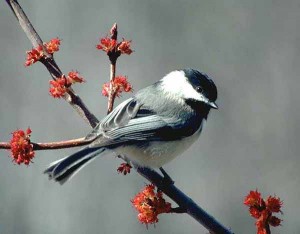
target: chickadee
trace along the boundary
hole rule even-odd
[[[213,81],[206,75],[194,69],[185,69],[171,72],[159,81],[141,90],[133,97],[126,100],[119,105],[94,128],[91,133],[86,136],[86,140],[92,140],[91,144],[75,153],[71,155],[50,164],[44,173],[49,175],[49,178],[59,182],[62,184],[68,180],[83,167],[98,156],[108,151],[114,151],[119,154],[126,155],[126,159],[130,161],[136,166],[155,168],[159,168],[163,165],[182,153],[194,143],[199,136],[211,108],[217,109],[218,108],[215,102],[217,98],[217,89]]]

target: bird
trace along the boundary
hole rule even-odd
[[[50,164],[44,172],[50,179],[63,184],[69,180],[81,169],[100,155],[103,155],[108,152],[114,152],[121,155],[125,155],[126,161],[131,163],[137,167],[147,167],[153,169],[160,168],[164,175],[167,175],[161,167],[182,153],[192,145],[199,137],[211,109],[219,109],[216,103],[217,95],[217,88],[212,79],[207,75],[195,69],[189,68],[170,72],[157,82],[139,91],[132,97],[119,104],[112,112],[102,119],[99,123],[85,138],[90,144],[71,155],[58,160]]]

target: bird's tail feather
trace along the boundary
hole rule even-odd
[[[49,179],[53,179],[61,184],[63,184],[67,181],[71,179],[79,170],[85,166],[94,159],[100,154],[101,154],[107,149],[105,148],[91,148],[87,147],[78,151],[71,155],[64,158],[58,160],[50,164],[48,168],[43,173],[48,174],[49,178]]]

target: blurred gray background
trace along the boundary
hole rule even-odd
[[[299,154],[300,120],[299,95],[300,53],[300,0],[294,0],[250,0],[162,1],[118,0],[103,1],[55,0],[20,0],[21,5],[42,37],[46,41],[57,36],[63,40],[61,50],[54,56],[65,73],[73,69],[78,70],[87,80],[86,84],[73,86],[92,111],[101,119],[106,113],[106,98],[101,96],[101,85],[108,80],[109,72],[108,60],[105,54],[95,49],[98,39],[106,34],[114,22],[119,23],[119,36],[134,40],[132,45],[135,52],[130,56],[123,56],[118,60],[117,74],[127,75],[136,90],[152,83],[174,69],[189,67],[197,68],[212,76],[219,90],[218,104],[220,109],[211,113],[200,140],[183,155],[165,166],[177,185],[211,214],[236,233],[251,234],[256,232],[254,222],[243,203],[244,196],[252,189],[258,188],[264,196],[276,194],[284,200],[284,221],[282,227],[274,229],[272,233],[282,233],[295,234],[300,233],[299,203],[300,193],[300,159]],[[98,233],[148,233],[207,233],[207,231],[187,215],[160,215],[160,223],[147,229],[137,221],[136,212],[129,201],[147,182],[134,172],[127,176],[118,175],[115,168],[122,162],[112,155],[97,160],[85,168],[71,181],[64,186],[49,182],[42,172],[49,163],[77,149],[37,152],[33,164],[28,167],[13,165],[8,151],[0,150],[0,233],[44,234],[61,233],[65,234]],[[55,100],[48,95],[49,76],[41,63],[27,68],[23,66],[25,59],[25,51],[30,49],[31,45],[4,0],[0,4],[0,118],[0,141],[8,141],[14,129],[32,127],[32,141],[45,142],[83,137],[91,130],[64,100]],[[131,95],[125,93],[118,103]]]

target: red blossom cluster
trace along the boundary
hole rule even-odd
[[[66,77],[67,81],[67,84],[70,85],[76,83],[81,83],[85,82],[85,79],[81,76],[80,75],[78,71],[71,71],[70,73],[69,71],[67,78]]]
[[[126,40],[123,37],[122,42],[119,43],[117,49],[117,50],[121,52],[121,54],[125,54],[129,55],[133,52],[131,48],[130,49],[131,43],[131,39],[130,41]]]
[[[41,59],[44,55],[43,49],[41,45],[37,47],[32,49],[31,51],[27,51],[27,56],[25,64],[25,66],[29,66],[35,63]],[[58,38],[54,38],[49,41],[50,42],[44,43],[44,45],[46,49],[49,54],[53,54],[55,52],[59,51],[60,41],[62,41]]]
[[[50,80],[49,82],[51,86],[49,89],[50,95],[55,98],[60,98],[64,96],[67,91],[68,87],[75,83],[80,83],[85,82],[84,78],[80,76],[78,72],[72,71],[70,72],[69,72],[67,77],[64,75],[63,75],[55,80]]]
[[[59,98],[63,97],[67,90],[67,85],[66,87],[67,82],[66,77],[64,75],[54,80],[50,80],[49,82],[51,86],[49,89],[49,92],[51,96],[55,98]]]
[[[100,43],[96,45],[96,48],[103,51],[107,53],[115,51],[116,52],[120,51],[118,53],[130,55],[133,51],[130,47],[131,47],[131,40],[126,40],[123,38],[122,42],[117,43],[119,42],[117,40],[109,38],[110,37],[105,37],[100,39]]]
[[[61,40],[58,38],[54,38],[52,39],[48,42],[44,44],[48,53],[50,54],[54,54],[52,53],[59,51],[59,48]]]
[[[28,165],[31,161],[35,154],[33,150],[33,146],[30,141],[30,136],[31,132],[32,132],[30,128],[28,128],[25,133],[23,130],[17,130],[12,133],[12,138],[10,142],[11,151],[11,155],[14,161],[18,164],[24,163],[24,164]]]
[[[169,213],[171,210],[171,204],[168,202],[166,202],[161,191],[155,192],[155,186],[151,184],[145,187],[141,192],[137,194],[131,202],[132,202],[136,210],[139,212],[138,217],[139,221],[144,224],[153,224],[158,222],[158,215],[162,213]]]
[[[126,40],[123,38],[121,42],[118,42],[117,39],[117,26],[118,25],[114,24],[110,31],[110,37],[107,36],[103,38],[100,38],[100,40],[99,44],[96,45],[96,48],[105,52],[110,56],[115,56],[117,57],[121,55],[119,54],[125,54],[130,55],[133,51],[131,48],[131,40]]]
[[[281,208],[283,204],[283,202],[277,197],[269,196],[266,201],[262,198],[260,193],[256,190],[257,191],[250,191],[250,193],[245,197],[244,204],[249,207],[249,211],[251,216],[258,220],[255,222],[257,229],[257,234],[267,234],[269,229],[269,225],[276,227],[277,226],[281,225],[282,220],[277,217],[272,215],[272,213],[282,213]]]
[[[98,50],[102,50],[107,53],[112,51],[116,49],[117,41],[117,40],[109,38],[110,37],[100,38],[100,43],[96,45],[96,47]]]
[[[37,46],[39,47],[34,48],[30,51],[26,51],[27,55],[26,62],[25,61],[25,66],[29,66],[40,60],[43,56],[43,50],[42,46]]]
[[[117,168],[117,172],[119,173],[123,173],[121,174],[126,175],[130,173],[132,166],[128,163],[121,163],[121,165]]]
[[[132,91],[132,87],[131,85],[125,76],[116,76],[113,80],[112,82],[108,82],[102,85],[102,95],[108,97],[110,92],[110,85],[112,88],[113,95],[119,97],[122,92],[130,92]]]

